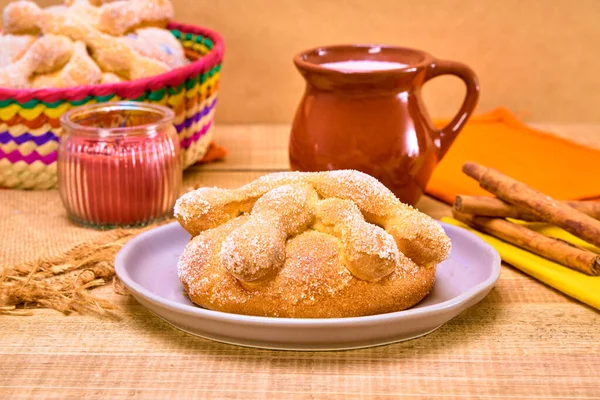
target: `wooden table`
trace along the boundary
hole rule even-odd
[[[433,333],[407,342],[364,350],[321,353],[304,353],[257,350],[216,343],[182,333],[150,313],[131,297],[114,294],[109,286],[96,292],[120,305],[119,320],[76,315],[64,316],[53,310],[38,310],[31,317],[0,317],[0,398],[167,398],[311,398],[396,397],[400,395],[415,398],[600,398],[600,313],[565,296],[510,267],[505,265],[497,285],[485,299]],[[287,168],[287,126],[220,126],[216,136],[218,141],[229,148],[230,154],[226,162],[203,166],[187,174],[188,182],[198,181],[205,185],[236,187],[265,173]],[[600,128],[587,126],[545,126],[546,129],[573,136],[576,140],[593,145],[600,145]],[[448,214],[449,207],[426,197],[419,205],[420,209],[438,218]]]

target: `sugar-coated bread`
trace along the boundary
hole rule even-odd
[[[53,74],[37,75],[33,80],[31,86],[37,88],[68,87],[95,84],[101,79],[102,73],[100,69],[87,53],[85,44],[82,42],[76,42],[73,47],[73,53],[70,59],[61,70]]]
[[[356,171],[332,171],[313,173],[290,172],[267,175],[238,189],[202,188],[182,196],[176,203],[175,214],[180,223],[193,237],[180,258],[178,269],[180,278],[190,298],[197,304],[208,309],[242,314],[281,317],[325,318],[369,315],[397,311],[413,306],[429,292],[433,284],[436,265],[449,256],[450,241],[439,224],[431,218],[402,203],[376,179]]]
[[[19,60],[37,39],[35,35],[15,35],[8,34],[4,35],[0,35],[0,68],[7,66]]]
[[[69,60],[73,53],[73,44],[68,38],[58,35],[45,35],[34,42],[19,60],[0,69],[0,87],[5,87],[24,88],[29,86],[29,78],[35,74],[46,74],[56,71],[64,66]]]
[[[19,0],[8,4],[3,11],[3,31],[0,35],[0,70],[0,87],[31,88],[67,87],[117,82],[152,77],[184,65],[188,62],[182,45],[165,26],[173,16],[173,7],[170,0],[120,0],[114,1],[66,0],[65,4],[42,8],[32,1]],[[44,68],[40,71],[32,66],[29,61],[18,62],[40,56],[50,60],[64,48],[46,47],[47,53],[40,55],[33,43],[47,36],[59,36],[76,44],[72,61],[59,59],[57,64],[65,67],[65,71],[57,71],[53,63],[52,69]]]

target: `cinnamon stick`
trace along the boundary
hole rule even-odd
[[[590,251],[582,249],[562,240],[548,237],[533,231],[523,226],[499,218],[495,218],[476,216],[453,211],[454,218],[476,229],[484,232],[517,246],[573,269],[584,273],[588,275],[596,276],[600,275],[600,256]]]
[[[474,196],[458,195],[455,200],[454,207],[459,212],[483,216],[506,218],[512,218],[527,221],[539,221],[537,215],[525,209],[520,208],[505,202],[497,198],[482,196]],[[600,201],[566,201],[561,202],[588,215],[593,218],[600,219]]]
[[[481,187],[504,201],[526,210],[537,216],[540,221],[551,223],[592,244],[600,247],[600,221],[593,218],[563,203],[557,201],[528,186],[493,169],[484,167],[476,163],[468,162],[463,165],[463,172],[469,176],[479,181]]]

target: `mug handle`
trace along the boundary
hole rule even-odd
[[[451,120],[449,124],[440,130],[436,130],[437,136],[439,143],[438,152],[439,160],[441,160],[465,124],[472,113],[478,101],[480,90],[478,79],[473,70],[464,64],[458,62],[435,59],[428,67],[426,73],[424,83],[440,75],[454,75],[460,78],[465,83],[467,91],[466,96],[456,116]]]

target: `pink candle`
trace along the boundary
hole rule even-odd
[[[60,118],[64,130],[58,151],[58,176],[60,195],[70,218],[77,223],[101,227],[142,225],[169,215],[180,191],[182,175],[179,141],[173,123],[173,112],[165,107],[144,103],[119,102],[100,104],[73,109]]]

